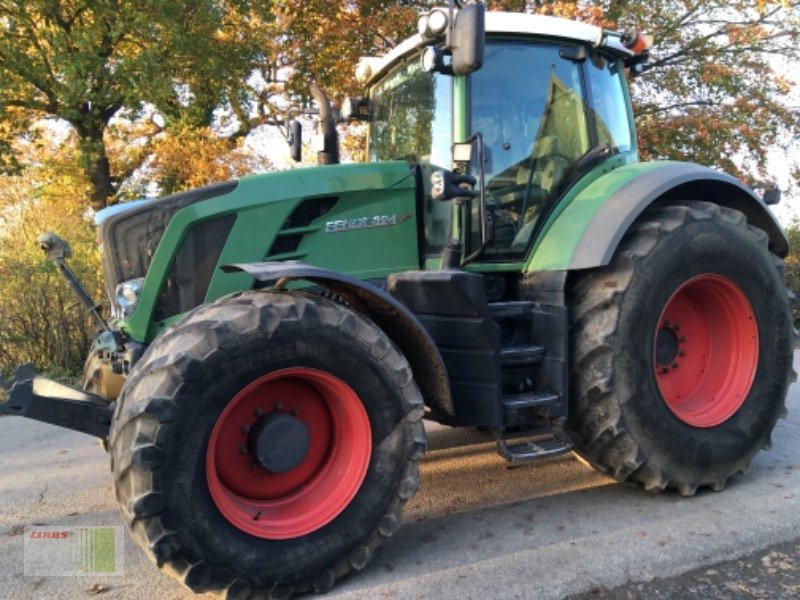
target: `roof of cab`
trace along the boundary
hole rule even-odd
[[[588,43],[621,56],[629,56],[633,53],[621,43],[618,36],[610,36],[601,28],[590,24],[562,18],[542,15],[489,11],[486,15],[486,35],[499,34],[526,35]],[[384,56],[372,59],[371,74],[367,83],[371,83],[383,74],[399,59],[425,45],[425,41],[418,33],[401,43]]]

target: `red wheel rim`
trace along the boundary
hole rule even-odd
[[[686,281],[668,300],[660,316],[656,330],[654,355],[655,377],[661,396],[673,414],[686,424],[701,428],[715,427],[728,419],[744,404],[754,380],[759,354],[758,327],[751,304],[739,286],[728,278],[714,274],[703,274]]]
[[[221,413],[211,433],[206,455],[206,473],[209,490],[214,503],[228,521],[239,529],[260,538],[277,540],[293,538],[311,533],[335,519],[354,498],[366,475],[371,455],[371,430],[368,416],[357,394],[343,381],[327,372],[308,368],[290,368],[273,372],[257,379],[238,392]],[[262,420],[280,413],[302,423],[308,435],[307,449],[297,465],[283,472],[273,472],[258,464],[248,446],[252,440],[247,436],[257,429]]]

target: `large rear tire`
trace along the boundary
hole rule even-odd
[[[259,291],[234,295],[200,308],[153,343],[134,368],[119,399],[110,437],[115,488],[120,507],[134,538],[159,565],[196,592],[217,591],[232,597],[286,597],[309,590],[324,591],[349,570],[364,568],[378,544],[399,527],[403,505],[418,490],[418,461],[424,452],[423,403],[405,359],[378,327],[346,307],[313,294]]]
[[[792,377],[792,327],[789,298],[782,277],[782,262],[768,251],[766,234],[748,225],[742,213],[705,202],[689,202],[650,209],[625,236],[611,264],[575,279],[571,288],[573,366],[571,372],[571,401],[568,428],[578,453],[595,467],[621,481],[637,482],[652,492],[675,487],[682,495],[692,495],[702,485],[720,491],[730,476],[747,470],[754,454],[770,444],[770,435],[778,418],[785,413],[785,396]]]

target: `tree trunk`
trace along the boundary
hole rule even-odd
[[[81,165],[85,170],[91,186],[91,193],[90,200],[93,208],[98,211],[111,203],[115,193],[104,137],[105,126],[101,123],[73,123],[79,137],[79,148],[81,156]]]

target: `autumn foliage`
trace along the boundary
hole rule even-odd
[[[155,140],[152,147],[152,160],[148,165],[153,174],[152,181],[156,182],[163,193],[168,194],[187,188],[195,188],[214,182],[224,181],[242,176],[252,171],[249,154],[241,148],[241,138],[221,137],[208,127],[193,129],[188,128],[171,131]]]
[[[5,176],[0,187],[0,279],[4,282],[0,291],[0,372],[10,370],[18,364],[31,362],[51,373],[66,375],[75,374],[83,363],[93,336],[93,326],[62,277],[44,257],[35,240],[42,232],[51,231],[69,240],[74,254],[69,264],[95,298],[102,298],[99,270],[99,251],[91,218],[87,213],[86,197],[90,190],[81,166],[75,135],[54,138],[52,134],[43,134],[34,144],[18,140],[14,148],[23,170],[19,175]]]

